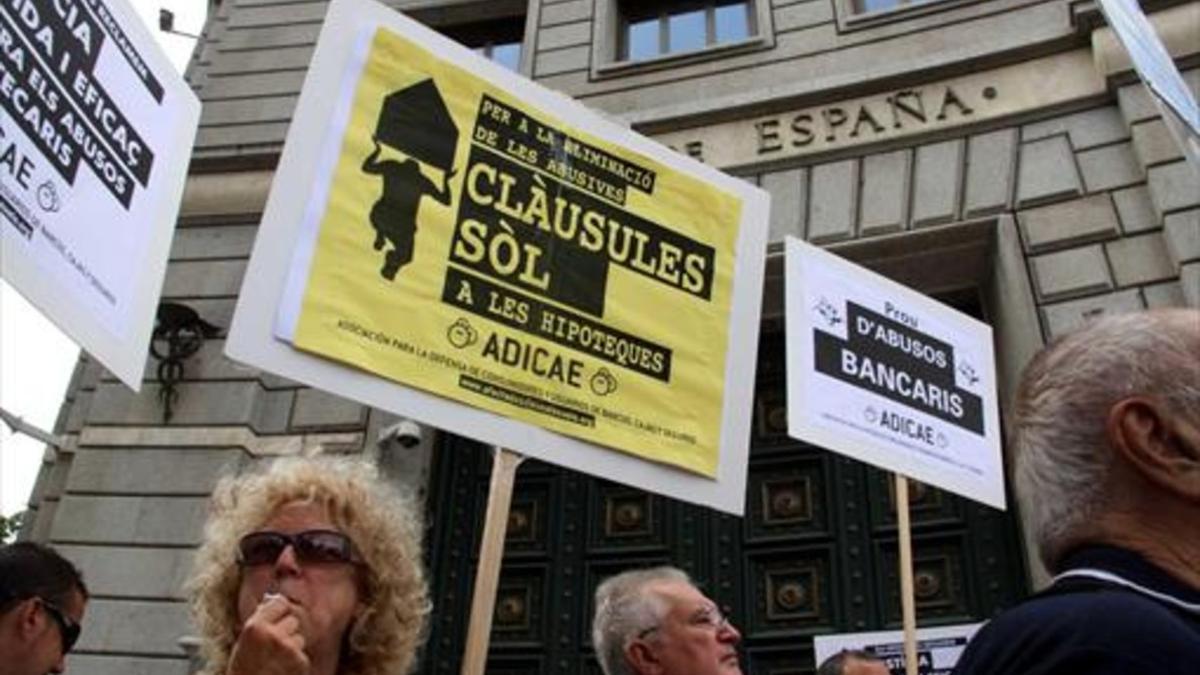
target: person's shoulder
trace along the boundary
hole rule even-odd
[[[1069,668],[1088,665],[1090,673],[1120,673],[1135,665],[1165,667],[1164,673],[1200,657],[1200,624],[1188,620],[1159,602],[1119,589],[1090,591],[1035,597],[1001,614],[987,624],[969,644],[956,675],[991,673],[1049,673],[1068,672]]]

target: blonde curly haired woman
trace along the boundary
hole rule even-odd
[[[266,472],[221,481],[214,493],[209,521],[189,585],[194,618],[202,636],[206,675],[397,675],[410,672],[430,607],[421,559],[420,522],[411,504],[381,482],[371,465],[361,462],[323,458],[276,460]]]

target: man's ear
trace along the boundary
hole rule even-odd
[[[41,633],[44,628],[45,617],[39,606],[39,602],[37,598],[30,597],[20,602],[13,611],[15,612],[17,629],[22,638],[31,639]]]
[[[1147,397],[1131,397],[1120,401],[1110,408],[1107,423],[1107,434],[1112,447],[1145,479],[1166,491],[1192,502],[1200,502],[1200,426],[1169,411],[1163,403]]]
[[[641,639],[632,641],[625,649],[626,658],[635,673],[642,675],[654,675],[664,672],[656,651],[647,643]]]

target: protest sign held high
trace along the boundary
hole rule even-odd
[[[787,239],[788,402],[790,435],[1001,509],[1005,502],[991,328],[947,306],[802,241]]]
[[[0,4],[0,168],[0,235],[4,278],[131,388],[139,388],[169,245],[199,114],[199,103],[124,0],[61,0],[54,2],[3,0]]]
[[[742,511],[753,369],[765,249],[767,196],[759,189],[700,165],[496,66],[402,16],[368,0],[342,0],[332,3],[280,166],[231,333],[230,355],[341,395],[561,465],[731,512]],[[313,186],[307,204],[279,196],[292,185]]]

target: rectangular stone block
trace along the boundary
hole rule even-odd
[[[534,72],[538,76],[548,76],[570,72],[586,70],[589,68],[590,50],[590,44],[555,50],[538,52],[535,58]]]
[[[1068,134],[1072,148],[1079,151],[1128,139],[1129,133],[1126,123],[1117,107],[1107,106],[1029,124],[1022,128],[1022,141],[1027,142],[1063,134]]]
[[[242,218],[243,222],[253,222],[263,210],[273,179],[274,171],[256,171],[242,171],[214,174],[194,174],[187,179],[180,209],[180,217],[189,220]]]
[[[593,0],[574,0],[567,2],[543,5],[541,9],[541,26],[545,27],[591,19],[593,10]]]
[[[66,673],[86,673],[90,675],[189,675],[189,662],[185,657],[175,658],[161,658],[137,657],[126,655],[88,654],[72,652],[66,660]]]
[[[84,572],[86,582],[92,595],[114,598],[146,598],[186,600],[183,586],[191,571],[194,553],[192,548],[137,548],[105,546],[60,545],[56,549]]]
[[[1178,280],[1144,287],[1142,290],[1148,307],[1152,309],[1158,308],[1183,307],[1187,306],[1187,302],[1182,285]]]
[[[26,519],[21,528],[21,538],[36,541],[49,541],[54,519],[60,502],[56,499],[40,501],[35,505],[31,505],[27,511]]]
[[[1108,290],[1113,288],[1102,246],[1097,244],[1038,256],[1031,258],[1035,290],[1040,301],[1055,301]]]
[[[965,211],[968,216],[983,215],[1004,211],[1010,206],[1013,190],[1018,133],[1016,129],[1004,129],[971,137],[968,147]]]
[[[1075,200],[1026,210],[1018,212],[1018,219],[1028,251],[1036,253],[1119,236],[1119,227],[1115,210],[1108,196],[1101,194]]]
[[[283,46],[267,49],[221,49],[218,57],[212,61],[212,65],[206,73],[219,75],[254,72],[267,72],[291,69],[300,69],[307,68],[311,60],[314,50],[313,43],[294,46]]]
[[[201,531],[207,514],[208,497],[112,497],[73,495],[68,494],[60,501],[51,530],[51,538],[54,542],[162,546],[194,546],[200,543],[202,535]]]
[[[1142,167],[1134,153],[1130,143],[1120,143],[1077,153],[1077,158],[1083,177],[1086,191],[1090,193],[1099,192],[1127,186],[1144,181],[1145,176]]]
[[[1121,87],[1118,91],[1118,102],[1121,112],[1127,123],[1131,124],[1159,117],[1159,112],[1144,85],[1140,81],[1135,83]]]
[[[185,382],[177,385],[178,399],[174,407],[172,425],[247,424],[262,433],[281,432],[286,429],[288,416],[294,394],[291,390],[272,391],[263,389],[256,381],[242,382]],[[102,383],[97,390],[92,407],[88,414],[88,422],[95,424],[132,424],[155,425],[163,423],[163,412],[159,399],[160,384],[145,383],[140,394],[136,394],[120,383]]]
[[[1200,262],[1193,262],[1183,266],[1180,271],[1180,283],[1181,289],[1186,301],[1186,305],[1193,308],[1200,308]]]
[[[811,184],[809,198],[808,241],[817,243],[847,239],[853,236],[858,185],[858,164],[856,160],[846,160],[838,162],[819,165],[811,168]]]
[[[321,26],[320,22],[300,25],[284,25],[260,27],[230,27],[220,35],[220,51],[253,48],[267,49],[281,47],[308,45],[315,45]]]
[[[180,449],[102,449],[85,447],[76,452],[67,486],[68,492],[76,492],[136,495],[151,492],[162,495],[180,495],[209,496],[219,477],[236,468],[242,454],[241,450],[200,448]]]
[[[1122,230],[1126,233],[1136,233],[1158,228],[1161,222],[1156,216],[1148,188],[1145,184],[1132,187],[1112,192],[1112,198],[1117,210]]]
[[[230,258],[247,258],[252,248],[257,232],[257,225],[235,225],[231,226],[199,227],[182,227],[177,229],[171,247],[171,261]]]
[[[1149,168],[1149,186],[1156,213],[1162,215],[1175,211],[1200,206],[1200,179],[1197,174],[1186,162],[1182,161]]]
[[[1138,236],[1123,238],[1106,244],[1105,246],[1117,285],[1121,287],[1144,284],[1174,278],[1176,274],[1176,270],[1170,259],[1163,236],[1158,231]]]
[[[186,603],[168,601],[160,602],[130,601],[95,598],[87,606],[86,629],[82,631],[77,649],[82,652],[130,653],[175,657],[183,655],[177,641],[191,630]]]
[[[96,390],[80,390],[73,393],[73,401],[65,402],[64,407],[69,407],[63,429],[63,433],[78,433],[82,428],[89,414],[92,401]]]
[[[810,0],[785,7],[778,7],[773,10],[773,15],[776,34],[806,28],[833,21],[833,4],[825,0]]]
[[[537,36],[537,45],[539,50],[550,50],[581,45],[590,44],[592,36],[592,25],[590,21],[582,21],[577,23],[565,24],[546,28],[540,31]]]
[[[915,154],[913,174],[912,220],[915,227],[939,224],[953,221],[957,218],[963,163],[964,142],[960,139],[918,147]]]
[[[1059,135],[1021,145],[1017,196],[1019,206],[1031,205],[1077,195],[1083,190],[1073,153],[1065,135]]]
[[[291,425],[292,429],[308,429],[332,427],[361,427],[365,421],[366,407],[358,403],[341,398],[319,389],[304,388],[297,391]]]
[[[1104,315],[1126,313],[1145,309],[1141,295],[1137,289],[1129,289],[1123,291],[1087,297],[1044,306],[1041,310],[1049,337],[1054,338],[1080,327],[1087,321]]]
[[[1168,253],[1176,267],[1186,263],[1200,260],[1200,208],[1187,211],[1174,213],[1166,217],[1164,223],[1164,234]]]
[[[163,298],[234,297],[238,294],[247,264],[246,260],[220,260],[216,261],[188,261],[174,262],[168,265],[162,291]]]
[[[908,149],[888,153],[871,155],[863,158],[860,216],[860,235],[867,236],[902,230],[907,219],[909,178],[911,161]]]
[[[1132,130],[1134,147],[1142,165],[1147,167],[1181,159],[1183,155],[1178,145],[1161,118],[1157,118],[1133,125]]]
[[[237,12],[232,12],[229,21],[229,27],[269,26],[298,23],[320,22],[324,18],[328,2],[318,1],[291,3],[281,6],[239,7]]]
[[[768,241],[773,242],[780,241],[786,236],[803,236],[806,201],[807,175],[805,168],[786,171],[766,173],[760,178],[760,184],[771,196],[771,206]]]

